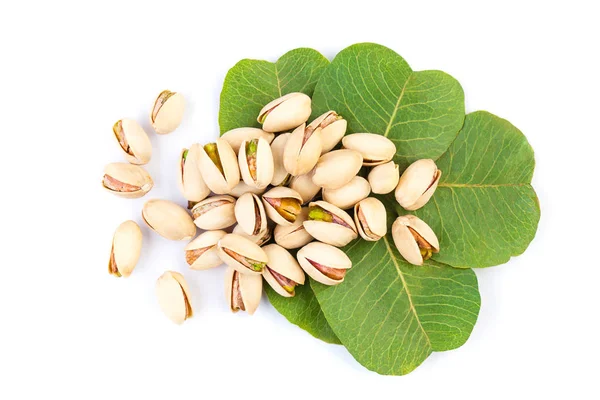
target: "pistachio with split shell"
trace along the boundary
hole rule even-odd
[[[385,207],[381,201],[373,197],[369,197],[357,203],[354,207],[354,219],[359,233],[362,238],[368,241],[377,241],[387,234],[387,216]]]
[[[216,230],[212,231],[207,231],[201,234],[193,240],[184,248],[186,261],[192,270],[204,270],[216,267],[222,264],[222,261],[218,255],[217,244],[220,239],[228,233],[222,230]]]
[[[166,271],[158,279],[155,286],[156,293],[160,307],[164,314],[172,321],[177,324],[181,324],[187,319],[193,317],[193,311],[190,300],[190,291],[186,281],[180,273],[172,271]]]
[[[356,175],[352,180],[342,187],[335,189],[323,189],[322,195],[324,201],[328,202],[342,209],[347,209],[352,208],[355,204],[369,196],[371,189],[368,181],[364,178]]]
[[[273,231],[267,224],[267,228],[264,231],[260,232],[256,235],[248,235],[242,228],[239,224],[234,227],[232,233],[244,237],[248,239],[259,246],[261,246],[271,240]]]
[[[236,222],[234,208],[236,200],[232,196],[224,195],[210,197],[199,202],[192,208],[191,212],[194,224],[200,228],[206,230],[224,229],[232,225]]]
[[[311,122],[309,126],[320,127],[321,129],[321,141],[322,147],[321,154],[331,151],[339,142],[345,134],[347,126],[347,121],[342,116],[331,110],[321,115]]]
[[[283,162],[285,169],[288,173],[294,176],[302,175],[307,173],[313,169],[319,159],[321,152],[321,128],[302,124],[295,129],[289,136],[284,149]]]
[[[230,310],[235,313],[241,310],[246,312],[251,315],[255,312],[259,305],[262,293],[262,279],[261,275],[255,275],[243,274],[228,266],[225,273],[225,296]]]
[[[117,277],[129,277],[137,264],[141,252],[142,244],[142,233],[140,228],[134,221],[128,220],[119,225],[114,234],[112,244],[109,261],[108,268],[109,273]]]
[[[306,204],[315,198],[321,189],[319,186],[315,185],[312,179],[312,171],[307,174],[292,177],[289,183],[289,187],[297,192],[301,196],[302,200],[302,204]]]
[[[395,191],[395,198],[400,205],[407,210],[417,210],[426,204],[433,195],[438,185],[442,172],[437,167],[434,161],[430,159],[421,159],[413,163],[405,170],[400,179]]]
[[[300,213],[293,224],[285,226],[283,225],[277,225],[274,230],[274,234],[275,242],[286,249],[292,249],[299,248],[314,240],[314,239],[305,229],[303,224],[308,218],[308,207],[303,207]]]
[[[266,230],[268,221],[264,207],[259,197],[251,193],[246,193],[239,198],[236,202],[234,211],[236,220],[237,220],[238,224],[246,234],[253,236],[258,234]]]
[[[150,117],[151,123],[153,127],[158,134],[167,134],[173,132],[180,124],[183,118],[185,107],[185,102],[183,96],[178,93],[167,90],[161,92],[155,101]]]
[[[266,188],[261,188],[261,189],[254,187],[249,186],[247,185],[242,181],[241,181],[230,191],[229,195],[230,195],[237,198],[241,197],[243,194],[248,193],[252,193],[258,195],[260,195],[266,191]]]
[[[178,163],[178,184],[181,192],[188,201],[188,208],[190,208],[198,202],[205,199],[210,194],[210,190],[203,180],[198,163],[199,158],[200,146],[199,144],[194,144],[188,149],[183,148]]]
[[[227,141],[230,145],[235,153],[239,153],[240,147],[243,141],[261,138],[265,139],[269,144],[272,142],[275,137],[274,133],[269,133],[262,130],[262,129],[250,127],[243,127],[230,130],[221,135],[221,138]]]
[[[153,185],[153,180],[145,169],[136,165],[125,163],[110,163],[105,167],[102,185],[109,192],[121,197],[134,199],[142,197],[152,189]]]
[[[279,135],[275,138],[271,144],[271,148],[274,162],[274,174],[271,183],[274,186],[284,186],[288,183],[291,176],[287,171],[284,166],[283,162],[284,150],[288,140],[290,133],[284,133]]]
[[[352,267],[352,262],[348,256],[341,250],[333,246],[319,242],[312,242],[300,249],[297,254],[297,258],[301,267],[310,277],[316,281],[326,285],[337,285],[343,281],[347,271]]]
[[[118,143],[128,162],[139,165],[147,164],[150,160],[152,153],[152,146],[149,137],[140,124],[134,120],[128,119],[123,119],[116,122],[113,126],[113,132]]]
[[[320,157],[316,165],[313,175],[313,181],[316,185],[326,189],[337,189],[345,185],[351,181],[353,177],[357,175],[362,165],[363,161],[361,154],[354,150],[343,149],[333,151],[325,154]]]
[[[263,274],[265,281],[280,295],[286,297],[295,297],[295,289],[297,285],[303,285],[305,280],[305,276],[303,271],[294,257],[284,248],[276,244],[271,244],[262,248],[267,255],[269,261],[265,267]]]
[[[207,144],[199,149],[199,165],[203,179],[211,191],[217,194],[228,194],[240,181],[240,172],[237,158],[235,153],[227,141],[219,137],[215,142]]]
[[[396,152],[396,148],[393,142],[383,135],[368,133],[356,133],[345,136],[342,140],[344,148],[358,151],[363,156],[363,166],[375,166],[389,162],[394,156]]]
[[[357,229],[353,220],[345,211],[331,204],[324,201],[318,201],[309,203],[309,211],[308,218],[303,224],[307,232],[317,240],[337,247],[343,247],[358,237]]]
[[[249,239],[235,234],[228,234],[219,240],[218,245],[218,249],[219,255],[223,262],[229,266],[244,274],[261,274],[268,260],[267,256],[263,249]]]
[[[433,230],[423,221],[417,217],[412,215],[405,215],[397,218],[392,225],[392,234],[394,242],[398,250],[405,260],[414,265],[423,265],[423,262],[431,257],[433,253],[439,253],[439,242]]]
[[[152,199],[145,203],[142,210],[142,218],[149,227],[163,237],[170,240],[189,240],[196,234],[196,227],[187,211],[177,204],[166,200]]]
[[[259,113],[257,120],[262,126],[264,131],[269,132],[280,132],[295,128],[307,121],[311,113],[311,98],[303,93],[295,92],[290,93],[272,101],[263,107]]]
[[[378,194],[386,194],[392,192],[396,187],[399,181],[399,166],[392,161],[376,166],[369,172],[368,177],[372,192]]]
[[[272,221],[279,225],[291,225],[296,219],[301,210],[302,198],[296,191],[286,187],[275,187],[262,195],[263,204],[264,204],[267,215]]]
[[[262,137],[243,141],[238,154],[238,158],[241,175],[245,184],[258,188],[265,188],[272,182],[274,171],[274,166],[273,157],[269,143]]]

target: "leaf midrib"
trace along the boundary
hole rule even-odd
[[[470,184],[448,183],[439,183],[437,187],[458,188],[486,188],[509,187],[518,187],[531,186],[531,183],[527,183],[509,184],[511,183],[503,184]]]
[[[383,136],[387,137],[391,128],[393,122],[399,109],[401,102],[402,99],[404,95],[406,87],[409,81],[412,76],[412,72],[406,80],[399,95],[393,111]]]

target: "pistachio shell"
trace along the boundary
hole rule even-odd
[[[207,231],[201,234],[193,240],[184,248],[186,261],[192,270],[204,270],[216,267],[222,264],[222,261],[218,255],[217,244],[220,239],[228,233],[222,230],[216,230],[212,231]]]
[[[140,228],[134,221],[128,220],[119,225],[114,234],[113,238],[109,263],[109,273],[118,277],[129,277],[134,269],[139,259],[142,246],[142,233]]]
[[[365,178],[356,175],[352,180],[342,187],[335,189],[323,189],[322,195],[324,200],[342,209],[347,209],[352,208],[355,204],[369,196],[370,190],[370,186],[368,182]]]
[[[395,191],[395,197],[398,203],[404,208],[411,211],[419,209],[427,203],[433,195],[438,185],[442,172],[437,167],[434,161],[430,159],[421,159],[413,163],[405,170],[400,179]]]
[[[251,140],[257,138],[263,138],[269,143],[271,143],[275,137],[274,133],[269,133],[262,130],[262,129],[250,127],[244,127],[240,128],[233,129],[224,133],[221,138],[227,141],[230,145],[236,154],[238,153],[241,145],[243,141],[247,140]]]
[[[267,229],[267,216],[262,202],[258,196],[250,193],[246,193],[237,200],[235,204],[235,217],[239,225],[246,234],[251,235],[257,235]]]
[[[368,180],[370,184],[372,192],[378,194],[387,194],[394,190],[398,184],[399,180],[399,166],[392,161],[376,166],[372,169],[368,175]]]
[[[315,185],[312,179],[312,174],[310,171],[308,174],[292,177],[289,186],[291,189],[296,191],[302,198],[302,204],[305,204],[309,202],[314,199],[321,189],[319,186]]]
[[[302,93],[297,92],[290,93],[272,101],[263,107],[259,113],[257,121],[262,124],[264,132],[280,132],[294,128],[306,122],[311,113],[311,101],[310,97]]]
[[[362,238],[368,241],[377,241],[387,233],[387,215],[385,207],[381,201],[373,197],[369,197],[361,201],[354,206],[354,219],[359,233]]]
[[[280,199],[286,199],[288,202],[296,200],[298,211],[302,202],[302,197],[295,191],[286,187],[276,187],[263,194],[262,199],[268,217],[278,225],[290,225],[294,222],[296,217],[294,217],[292,212],[289,215],[292,220],[286,219],[271,203]]]
[[[214,196],[201,201],[194,206],[191,211],[194,222],[199,228],[206,230],[224,229],[232,225],[236,222],[234,210],[234,206],[236,201],[232,196],[224,195]]]
[[[348,149],[356,150],[363,156],[363,166],[375,166],[391,161],[396,152],[396,148],[393,142],[383,135],[368,133],[356,133],[345,136],[342,140],[343,146]]]
[[[266,253],[256,244],[250,240],[242,236],[234,234],[228,234],[219,240],[218,245],[218,249],[219,255],[223,262],[243,274],[261,274],[264,267],[268,260]],[[250,263],[255,262],[262,265],[260,269],[259,268],[253,269],[252,266],[246,266],[238,259],[236,259],[232,252],[242,258],[249,259]]]
[[[193,310],[191,306],[190,293],[188,286],[184,278],[180,273],[172,271],[167,271],[157,279],[155,288],[160,308],[167,317],[177,324],[181,324],[187,319],[193,317]]]
[[[291,133],[285,146],[283,159],[284,167],[289,174],[296,176],[306,174],[311,171],[319,159],[321,152],[321,128],[314,129],[302,124]]]
[[[343,247],[358,237],[357,229],[353,220],[345,211],[329,203],[322,201],[318,201],[309,203],[309,215],[308,220],[303,223],[304,227],[309,234],[319,241],[338,247]],[[328,222],[321,220],[314,220],[311,216],[311,208],[314,206],[319,207],[334,216],[338,222]]]
[[[263,277],[272,288],[280,295],[286,297],[293,297],[295,294],[294,289],[296,285],[291,286],[291,291],[287,291],[278,280],[274,273],[279,275],[292,281],[292,283],[303,285],[305,280],[304,273],[295,258],[284,248],[276,244],[269,244],[263,248],[269,260],[263,273]]]
[[[158,96],[154,104],[150,117],[152,126],[158,134],[168,134],[175,130],[180,124],[183,118],[185,107],[185,102],[183,96],[178,93],[165,90]]]
[[[261,188],[261,189],[254,187],[253,187],[246,185],[243,181],[239,181],[241,182],[233,188],[229,194],[230,195],[237,198],[241,197],[242,195],[246,193],[250,193],[258,195],[260,195],[265,192],[265,188]]]
[[[414,265],[423,265],[424,259],[419,244],[415,238],[413,232],[422,238],[427,244],[431,246],[431,251],[435,253],[439,252],[439,242],[433,230],[423,221],[417,217],[412,215],[405,215],[397,218],[392,225],[392,234],[394,242],[398,250],[405,260]]]
[[[104,175],[102,183],[104,188],[109,192],[124,198],[138,198],[142,197],[152,189],[153,185],[153,180],[145,169],[136,165],[132,165],[127,163],[109,163],[104,170]]]
[[[259,188],[265,188],[272,182],[274,171],[274,163],[270,145],[264,138],[252,139],[257,141],[254,157],[248,158],[247,149],[250,140],[242,142],[238,155],[238,159],[242,178],[247,185]],[[254,169],[254,175],[252,172]]]
[[[286,249],[295,249],[304,246],[315,239],[304,229],[303,222],[308,219],[308,207],[303,207],[295,222],[291,225],[286,226],[282,225],[277,225],[274,230],[274,234],[275,242]]]
[[[347,126],[347,121],[344,119],[334,111],[328,111],[311,122],[309,126],[320,127],[321,129],[321,139],[322,149],[321,154],[331,151],[339,142],[345,134]]]
[[[177,167],[178,175],[178,183],[180,190],[184,197],[191,203],[195,203],[205,199],[210,194],[210,190],[202,178],[198,162],[199,161],[200,145],[198,144],[194,144],[188,149],[183,149],[179,158]]]
[[[256,235],[247,235],[239,224],[234,227],[234,228],[232,233],[244,237],[248,239],[259,246],[261,246],[270,240],[272,236],[272,229],[267,225],[267,229]]]
[[[274,186],[285,185],[290,176],[286,170],[283,163],[284,150],[288,140],[290,133],[285,133],[279,135],[275,138],[271,144],[271,148],[274,162],[274,174],[271,183]]]
[[[327,244],[319,242],[313,242],[308,244],[298,251],[297,258],[302,269],[313,279],[325,285],[336,285],[340,283],[344,280],[345,270],[352,268],[352,262],[346,254],[342,250]],[[328,276],[318,269],[313,263],[328,268],[327,272],[331,275]]]
[[[206,152],[205,147],[200,147],[199,152],[199,165],[203,179],[212,192],[216,194],[228,194],[240,181],[240,174],[237,156],[227,141],[219,137],[215,142],[223,172],[219,169]]]
[[[166,200],[152,199],[145,203],[142,210],[142,217],[148,226],[160,235],[167,239],[174,240],[189,240],[196,234],[196,227],[187,211],[183,208],[175,203]]]
[[[313,182],[317,185],[325,189],[337,189],[345,185],[352,180],[353,177],[357,175],[362,165],[363,160],[361,154],[353,150],[343,149],[330,152],[321,156],[318,161],[313,174]]]
[[[235,269],[228,267],[225,273],[225,296],[230,310],[235,313],[241,310],[245,311],[251,316],[259,306],[262,293],[262,277],[258,275],[241,274]]]
[[[152,146],[149,137],[140,124],[134,120],[128,119],[123,119],[116,122],[113,127],[113,132],[121,150],[122,150],[128,162],[133,164],[142,165],[146,164],[150,161],[152,153]]]

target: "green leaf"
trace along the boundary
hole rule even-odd
[[[436,159],[443,154],[459,132],[464,120],[464,93],[459,83],[449,75],[440,71],[430,71],[414,72],[403,58],[392,50],[380,45],[369,43],[354,44],[343,50],[337,55],[318,82],[313,98],[313,115],[319,115],[329,110],[334,110],[343,116],[348,122],[348,132],[365,132],[378,133],[388,137],[396,144],[397,150],[395,160],[402,169],[417,159],[426,158]]]
[[[221,134],[232,129],[242,127],[261,127],[256,119],[262,107],[271,101],[288,93],[299,92],[312,96],[316,84],[325,68],[329,65],[329,61],[321,54],[315,50],[307,48],[300,48],[287,52],[275,63],[261,60],[243,59],[227,72],[220,98],[219,121]]]
[[[524,135],[509,122],[487,112],[479,111],[467,115],[463,129],[448,150],[436,163],[443,173],[438,187],[433,197],[426,206],[414,213],[429,224],[439,236],[441,251],[432,257],[437,261],[457,267],[486,267],[505,263],[513,256],[523,253],[535,235],[540,216],[539,202],[534,190],[530,184],[535,164],[533,151]]]
[[[339,340],[329,325],[323,314],[307,279],[304,285],[296,287],[296,293],[294,297],[288,298],[282,296],[276,293],[269,285],[265,285],[268,298],[272,305],[291,322],[297,325],[308,332],[315,337],[328,343],[337,344],[341,344]]]

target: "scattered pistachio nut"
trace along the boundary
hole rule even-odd
[[[369,197],[357,203],[354,207],[354,219],[359,233],[362,238],[368,241],[377,241],[387,234],[387,215],[385,207],[381,201],[373,197]]]
[[[163,237],[170,240],[189,240],[196,234],[196,227],[187,211],[177,204],[166,200],[152,199],[145,203],[142,210],[142,218],[149,227]]]
[[[274,174],[270,185],[277,186],[286,186],[288,183],[291,176],[284,167],[283,160],[285,146],[290,135],[290,133],[284,133],[279,135],[271,142],[271,147],[274,163]]]
[[[324,201],[318,201],[309,203],[309,211],[308,218],[303,224],[306,231],[318,241],[338,247],[343,247],[358,237],[357,229],[353,220],[345,211],[331,204]]]
[[[212,231],[207,231],[201,234],[189,243],[184,249],[186,262],[192,270],[204,270],[216,267],[222,264],[222,261],[218,255],[217,244],[220,239],[228,233],[222,230],[214,230]]]
[[[287,249],[295,249],[304,246],[315,239],[306,231],[303,224],[308,218],[308,207],[303,207],[297,217],[295,222],[291,225],[283,226],[285,225],[276,225],[274,232],[274,238],[276,243]]]
[[[236,201],[234,211],[238,224],[246,234],[253,236],[258,235],[267,229],[267,216],[262,202],[258,196],[251,193],[247,193],[243,195]]]
[[[372,192],[378,194],[387,194],[393,191],[399,183],[399,166],[392,161],[376,166],[368,173],[368,179]]]
[[[273,232],[271,228],[267,225],[266,230],[260,232],[256,235],[248,235],[242,228],[239,224],[234,227],[232,233],[244,237],[248,239],[259,246],[261,246],[268,242],[272,237]]]
[[[190,291],[186,281],[180,273],[172,271],[167,271],[157,279],[155,288],[160,308],[167,317],[176,324],[181,324],[187,319],[193,317],[193,311],[190,300]]]
[[[198,227],[205,230],[214,230],[227,228],[236,222],[234,208],[236,201],[232,196],[226,195],[220,195],[207,198],[199,202],[192,208],[191,212],[194,224]]]
[[[240,181],[240,174],[237,156],[227,141],[219,137],[215,142],[207,144],[199,149],[199,165],[204,181],[211,191],[217,194],[228,194]]]
[[[128,220],[119,225],[114,234],[111,249],[108,267],[109,273],[117,277],[129,277],[134,269],[139,259],[142,246],[142,233],[140,228],[134,221]]]
[[[297,176],[292,177],[289,183],[289,187],[297,192],[301,196],[302,200],[302,204],[306,204],[314,199],[317,195],[321,189],[319,186],[315,185],[312,179],[312,172],[303,175]]]
[[[285,169],[290,175],[295,176],[306,174],[312,170],[319,159],[321,152],[321,128],[302,124],[295,129],[290,135],[285,145],[283,157],[283,162]]]
[[[265,139],[269,144],[272,142],[275,137],[274,133],[269,133],[262,130],[262,129],[250,127],[243,127],[230,130],[221,135],[221,138],[227,141],[230,145],[236,154],[238,153],[241,145],[243,141],[261,138]]]
[[[263,194],[266,190],[266,188],[261,188],[261,189],[254,187],[253,187],[246,185],[243,181],[239,181],[241,182],[233,188],[229,194],[230,195],[237,198],[241,197],[243,194],[248,193],[252,193],[258,195],[259,195]]]
[[[265,281],[280,295],[286,297],[295,297],[295,289],[297,285],[303,285],[305,280],[304,272],[294,257],[284,248],[276,244],[270,244],[262,248],[269,259],[266,265],[263,274]]]
[[[230,310],[235,313],[241,310],[246,312],[250,315],[254,314],[260,303],[262,292],[262,279],[261,275],[255,275],[243,274],[233,268],[227,267],[225,274],[225,295]]]
[[[298,251],[297,258],[301,267],[310,277],[316,281],[326,285],[337,285],[343,281],[347,271],[352,267],[352,262],[348,256],[341,250],[333,246],[319,242],[313,242],[306,245]]]
[[[392,234],[394,242],[398,250],[405,260],[414,265],[423,265],[423,262],[431,257],[433,253],[439,253],[439,242],[434,232],[426,223],[417,217],[412,215],[405,215],[397,218],[392,225]]]
[[[180,156],[177,169],[178,173],[178,184],[181,192],[188,201],[188,209],[192,208],[196,203],[205,199],[210,194],[210,190],[202,178],[198,162],[199,160],[200,144],[194,144],[188,149],[183,149]]]
[[[126,163],[110,163],[105,167],[102,185],[109,192],[121,197],[133,199],[142,197],[148,193],[152,188],[154,183],[151,177],[146,170],[139,166]]]
[[[180,124],[183,118],[185,107],[185,102],[183,97],[181,94],[167,90],[163,90],[157,98],[152,109],[150,118],[152,126],[158,134],[168,134],[174,131]]]
[[[356,175],[352,180],[342,187],[335,189],[323,189],[322,196],[324,201],[328,202],[344,210],[352,208],[355,204],[369,196],[371,189],[368,181],[364,178]]]
[[[359,172],[363,162],[361,154],[355,150],[343,149],[333,151],[325,154],[320,157],[316,165],[313,175],[313,181],[316,185],[326,189],[337,189],[349,183],[352,179]]]
[[[364,166],[374,166],[386,163],[392,160],[396,152],[396,148],[393,142],[385,136],[371,133],[356,133],[345,136],[342,140],[344,148],[358,151],[362,156]]]
[[[395,191],[395,198],[400,205],[407,210],[412,211],[419,209],[427,203],[433,195],[438,185],[442,172],[437,167],[434,161],[430,159],[422,159],[412,163],[404,172],[400,178]]]
[[[320,127],[321,129],[321,141],[322,147],[321,154],[331,151],[339,142],[346,133],[347,125],[347,121],[342,116],[337,114],[335,111],[331,110],[321,115],[311,122],[309,126]]]
[[[152,146],[149,137],[142,127],[137,121],[129,119],[123,119],[116,122],[113,126],[113,132],[118,143],[126,158],[129,163],[140,165],[146,164],[150,161],[152,153]]]
[[[272,101],[263,107],[259,113],[257,120],[262,126],[264,131],[269,132],[280,132],[295,128],[307,121],[311,113],[311,98],[303,93],[296,92],[290,93]]]
[[[296,219],[301,210],[302,198],[296,191],[286,187],[275,187],[262,195],[263,204],[264,204],[267,215],[272,221],[279,225],[291,225]]]
[[[256,138],[243,141],[238,154],[239,165],[242,178],[247,185],[261,189],[267,187],[272,181],[274,173],[274,163],[270,145],[264,138]]]
[[[218,245],[218,249],[219,255],[222,261],[229,266],[244,274],[261,274],[268,260],[267,256],[263,249],[246,237],[234,234],[228,234],[219,240]]]

